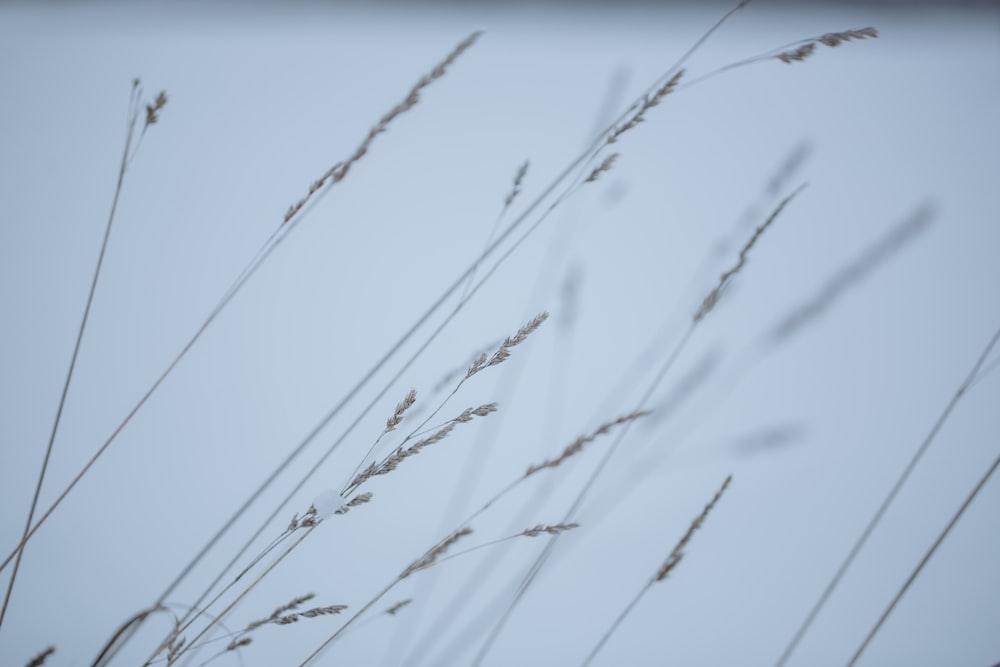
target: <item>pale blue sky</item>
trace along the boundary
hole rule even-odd
[[[763,3],[737,13],[690,61],[686,81],[726,64],[826,32],[875,25],[881,38],[822,49],[800,64],[767,61],[675,92],[617,144],[614,169],[562,201],[374,407],[264,534],[270,540],[316,496],[343,483],[411,386],[422,410],[437,406],[440,378],[544,309],[554,316],[502,365],[474,378],[441,410],[441,421],[478,404],[499,401],[500,412],[468,425],[371,485],[373,502],[319,527],[225,621],[236,630],[304,592],[355,610],[494,491],[601,423],[631,411],[722,272],[782,197],[808,182],[757,245],[719,306],[698,327],[650,403],[663,416],[635,424],[576,518],[582,526],[565,537],[483,664],[579,664],[626,603],[644,585],[728,473],[734,481],[672,575],[649,591],[594,664],[772,664],[999,325],[1000,14],[988,8],[955,12]],[[372,125],[458,42],[476,28],[485,34],[290,233],[29,545],[0,638],[0,663],[18,665],[53,643],[52,665],[86,665],[121,622],[150,603],[213,532],[483,249],[518,166],[531,160],[522,191],[502,225],[512,222],[607,123],[658,78],[727,7],[427,6],[109,5],[0,4],[0,508],[2,558],[18,543],[106,223],[122,147],[130,81],[139,76],[146,99],[165,89],[170,100],[131,164],[41,502],[46,509],[169,363],[311,182],[354,150]],[[791,661],[793,665],[843,665],[998,452],[1000,377],[994,370],[968,392]],[[1000,487],[994,478],[977,498],[865,654],[864,665],[991,665],[1000,659],[1000,544],[996,529]],[[351,631],[318,664],[468,664],[546,538],[537,536],[455,559],[405,581],[381,606],[413,596],[411,608]],[[170,601],[189,604],[246,537],[374,398],[444,315],[439,314],[321,434]],[[562,516],[612,440],[606,439],[476,520],[470,547]],[[245,665],[299,664],[346,616],[261,628],[242,656]],[[930,225],[840,293],[844,272],[925,204]],[[776,349],[763,344],[776,322],[826,290],[839,297],[808,327]],[[170,623],[159,617],[120,664],[140,663]],[[767,185],[796,151],[799,165],[770,193]],[[469,604],[439,622],[445,603],[457,595]],[[486,561],[491,575],[476,590],[466,581]]]

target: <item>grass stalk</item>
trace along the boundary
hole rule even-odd
[[[643,586],[616,618],[581,665],[585,667],[589,665],[639,601],[653,585],[665,579],[677,566],[685,554],[684,550],[696,531],[700,528],[731,482],[732,477],[730,474],[724,481],[722,485],[697,518],[693,521],[688,530],[680,540],[652,578]]]
[[[999,455],[941,532],[885,610],[850,660],[848,667],[854,666],[886,620],[895,608],[937,549],[946,538],[959,519],[985,485],[1000,464],[1000,457]]]
[[[909,461],[844,559],[808,613],[776,662],[777,667],[785,665],[804,637],[877,526],[905,483],[956,407],[979,374],[981,369],[1000,337],[1000,329],[996,330],[965,379],[960,385]]]
[[[308,194],[288,210],[281,225],[276,229],[236,280],[193,336],[109,437],[34,526],[26,534],[16,549],[0,566],[0,572],[21,549],[104,453],[120,433],[182,360],[210,325],[270,255],[282,240],[301,219],[306,207],[320,198],[317,192],[325,193],[332,186],[342,181],[352,166],[365,156],[377,136],[385,132],[392,121],[415,106],[419,100],[419,92],[444,75],[447,68],[479,38],[482,32],[476,31],[464,40],[430,73],[421,78],[404,100],[383,116],[350,158],[334,166],[312,185]],[[147,125],[157,121],[154,113],[147,116]]]
[[[638,404],[637,411],[645,410],[652,397],[685,348],[691,337],[706,315],[713,310],[717,303],[722,290],[745,265],[748,252],[757,242],[764,231],[769,227],[791,199],[801,191],[802,186],[780,203],[764,224],[757,228],[749,240],[740,251],[737,265],[721,276],[718,286],[711,291],[693,317],[686,332],[669,355],[645,391]],[[550,556],[557,543],[558,536],[549,542],[525,575],[509,605],[494,625],[472,664],[479,665],[492,647],[515,609]],[[627,428],[621,431],[578,494],[562,521],[571,522],[585,499],[617,450],[627,433]]]
[[[132,143],[139,115],[142,90],[138,79],[134,79],[130,93],[127,117],[126,136],[115,190],[102,241],[80,324],[74,344],[70,362],[60,396],[43,460],[36,484],[20,544],[0,611],[0,628],[5,617],[23,556],[23,548],[32,533],[32,524],[47,471],[76,364],[98,283],[127,169],[138,149],[132,150]],[[166,104],[166,96],[161,91],[154,106],[149,106],[140,139],[150,125],[156,122],[158,112]]]
[[[541,464],[529,466],[526,473],[503,487],[478,509],[461,522],[457,528],[432,547],[419,559],[406,568],[390,583],[371,599],[340,628],[330,636],[301,663],[300,667],[303,667],[314,660],[353,623],[387,594],[399,583],[417,571],[425,569],[440,561],[443,554],[455,541],[473,532],[469,525],[483,513],[529,478],[544,470],[556,467],[568,458],[580,453],[585,445],[621,426],[627,426],[637,419],[646,416],[646,413],[634,412],[603,424],[589,434],[581,436],[563,450],[560,455]],[[567,530],[577,527],[577,523],[564,521],[550,525],[539,525],[521,532],[518,536],[534,537],[542,533],[552,535],[554,539]]]
[[[548,313],[536,317],[489,354],[478,356],[453,388],[434,392],[436,407],[403,437],[394,430],[424,410],[424,401],[413,414],[406,411],[417,401],[414,389],[404,396],[375,440],[363,439],[359,451],[372,442],[345,484],[318,497],[301,520],[299,515],[247,563],[246,555],[284,509],[458,315],[558,207],[627,158],[627,153],[611,153],[610,146],[644,122],[648,113],[670,95],[730,70],[773,60],[794,66],[824,48],[879,36],[873,28],[828,33],[732,63],[694,78],[688,74],[687,61],[731,16],[750,2],[742,0],[706,31],[687,51],[578,155],[515,217],[511,206],[520,193],[528,162],[520,169],[480,252],[409,328],[331,408],[186,565],[153,605],[132,616],[116,631],[93,663],[97,667],[107,665],[150,616],[163,611],[174,615],[173,629],[143,664],[196,660],[198,650],[218,640],[220,629],[233,639],[225,650],[209,657],[206,663],[251,643],[250,631],[266,624],[288,624],[303,618],[341,613],[343,604],[290,613],[312,595],[298,598],[233,634],[223,623],[252,590],[298,547],[320,522],[370,500],[372,493],[357,493],[372,477],[393,471],[405,458],[446,437],[457,424],[494,412],[496,402],[471,408],[433,428],[428,427],[471,376],[501,362],[543,322]],[[360,620],[399,583],[442,562],[521,537],[551,536],[544,548],[517,583],[512,600],[490,626],[472,664],[483,662],[521,601],[551,557],[562,533],[577,527],[575,517],[629,433],[633,422],[653,413],[649,405],[699,329],[746,266],[753,250],[788,204],[801,192],[803,185],[784,198],[739,250],[735,263],[719,277],[672,344],[660,346],[642,374],[653,373],[632,412],[604,423],[504,486],[351,615],[301,663],[309,665],[349,630],[358,630]],[[411,88],[407,96],[382,116],[348,157],[332,166],[309,186],[307,193],[289,207],[283,219],[233,281],[195,333],[49,508],[36,520],[36,511],[94,296],[127,168],[167,99],[162,95],[146,108],[146,123],[137,139],[134,132],[140,115],[138,80],[133,87],[124,152],[106,230],[29,514],[19,544],[0,565],[0,571],[14,563],[0,612],[2,626],[27,543],[102,456],[212,324],[293,229],[351,172],[393,122],[418,104],[423,90],[439,79],[482,35],[475,31]],[[541,525],[457,551],[454,547],[472,533],[472,523],[535,476],[557,467],[606,434],[610,441],[559,523]],[[310,445],[384,373],[391,376],[359,410],[285,496],[180,618],[163,604]],[[782,666],[960,398],[997,365],[984,365],[1000,335],[998,330],[809,616],[778,664]],[[730,484],[728,477],[658,570],[622,610],[584,661],[590,664],[654,584],[666,578],[683,558],[685,547]],[[858,658],[947,534],[1000,463],[999,457],[952,519],[854,656]],[[678,383],[687,399],[710,372],[696,366],[694,378]],[[772,336],[774,343],[797,331],[797,321]],[[54,649],[48,649],[29,664],[42,664]],[[448,608],[434,628],[449,625]],[[409,599],[381,613],[393,615]],[[195,637],[189,642],[182,633],[196,627]],[[417,348],[406,358],[402,352],[412,344]]]

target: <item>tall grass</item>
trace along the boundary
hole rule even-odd
[[[828,32],[706,67],[696,62],[729,19],[749,8],[741,1],[610,117],[583,147],[540,171],[534,161],[512,163],[481,218],[495,222],[408,249],[411,238],[432,234],[436,200],[452,196],[446,181],[406,218],[383,223],[380,247],[355,246],[351,225],[380,224],[329,213],[332,203],[376,182],[381,197],[396,198],[397,174],[379,151],[406,136],[410,116],[462,114],[432,101],[462,68],[473,69],[483,32],[472,32],[427,69],[361,133],[338,160],[319,168],[290,203],[246,255],[224,258],[232,274],[213,282],[219,293],[198,296],[205,312],[174,345],[176,352],[154,354],[159,365],[94,443],[65,435],[63,402],[82,401],[77,361],[93,344],[91,304],[114,279],[101,268],[114,257],[120,201],[143,166],[156,163],[156,138],[179,104],[171,92],[145,97],[138,81],[131,88],[124,150],[103,244],[39,474],[33,479],[24,531],[9,538],[0,567],[7,582],[0,620],[0,655],[14,664],[59,664],[64,626],[53,622],[33,655],[12,655],[10,623],[54,603],[62,582],[39,596],[38,572],[78,566],[56,541],[66,514],[98,545],[97,556],[134,565],[117,580],[91,582],[97,589],[138,588],[91,602],[120,620],[84,643],[94,654],[67,658],[104,664],[336,664],[342,655],[371,664],[481,664],[505,662],[504,644],[525,663],[658,662],[664,635],[636,649],[625,634],[658,589],[684,585],[707,592],[699,623],[726,599],[715,584],[725,569],[741,568],[738,554],[724,553],[719,535],[735,530],[741,476],[701,470],[689,488],[668,473],[675,444],[714,415],[743,381],[926,230],[933,217],[928,206],[900,212],[903,220],[851,258],[801,301],[776,295],[777,309],[736,307],[752,290],[757,266],[788,261],[767,244],[804,214],[797,208],[807,197],[798,150],[780,165],[761,165],[771,183],[755,208],[699,262],[682,261],[691,287],[653,304],[646,288],[612,292],[605,312],[577,318],[579,279],[560,255],[574,237],[558,216],[581,217],[607,194],[656,124],[671,129],[670,105],[710,85],[724,86],[751,68],[808,68],[823,50],[878,38],[874,27]],[[330,367],[303,380],[324,394],[301,405],[280,401],[274,413],[240,408],[241,372],[289,346],[318,344],[308,363]],[[306,327],[315,304],[334,312],[324,332],[269,342],[218,366],[207,356],[242,335],[226,318],[264,322],[297,312]],[[326,253],[336,258],[328,305],[312,291],[283,288],[275,297],[251,303],[247,294],[282,279],[284,271],[300,263],[306,275]],[[741,326],[765,332],[720,367],[710,343],[719,326]],[[994,337],[911,464],[911,469],[959,400],[989,373]],[[187,403],[170,384],[206,365],[206,394],[225,392],[218,404],[203,396]],[[612,585],[570,585],[559,572],[591,557]],[[90,485],[118,518],[110,523],[75,502]],[[157,544],[108,536],[147,525],[153,515],[162,525]],[[142,494],[144,480],[169,475],[170,497]],[[651,487],[679,485],[664,507],[649,508]],[[239,435],[218,429],[215,410],[240,417]],[[593,348],[579,330],[597,321],[606,346]],[[197,438],[173,466],[169,438]],[[778,660],[784,662],[826,601],[823,596],[797,635]],[[376,274],[390,274],[378,299],[361,287]],[[521,286],[531,252],[541,268],[533,287]],[[632,259],[596,256],[596,273]],[[142,198],[128,207],[128,225],[141,221]],[[349,309],[354,291],[369,299],[361,313]],[[877,521],[910,473],[909,467],[875,517]],[[669,631],[685,634],[685,618],[670,619]],[[67,578],[86,582],[93,575],[83,566]],[[830,587],[868,539],[869,527]],[[154,430],[182,424],[163,441]],[[561,293],[552,289],[556,272],[564,272]],[[201,421],[212,422],[213,435],[198,433]],[[652,320],[649,331],[623,331]],[[320,339],[342,335],[328,350]],[[583,401],[571,382],[589,388]],[[627,320],[630,306],[645,314]]]

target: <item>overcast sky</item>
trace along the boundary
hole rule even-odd
[[[140,112],[163,89],[168,100],[132,155],[39,506],[47,510],[191,338],[313,182],[356,150],[374,124],[473,30],[485,32],[369,149],[340,182],[320,194],[28,544],[0,636],[0,662],[19,666],[53,644],[49,665],[87,665],[124,621],[152,604],[207,540],[319,425],[303,450],[166,601],[179,617],[276,507],[281,510],[239,562],[242,568],[317,498],[339,492],[410,388],[418,392],[410,414],[373,452],[382,458],[441,404],[472,360],[544,310],[552,316],[503,362],[470,378],[426,425],[438,426],[469,408],[497,401],[498,412],[473,420],[366,486],[372,501],[319,525],[225,619],[215,638],[241,629],[299,595],[316,593],[304,608],[346,604],[346,613],[255,629],[253,643],[211,664],[297,665],[402,571],[503,487],[604,423],[641,408],[653,413],[596,440],[565,465],[538,473],[480,516],[450,554],[543,524],[576,521],[487,650],[482,664],[579,664],[661,564],[728,475],[732,483],[667,579],[652,586],[600,652],[594,664],[773,665],[1000,325],[996,288],[1000,283],[1000,12],[986,4],[957,11],[888,8],[880,4],[760,3],[740,10],[689,58],[678,86],[637,125],[562,181],[556,180],[728,10],[728,5],[380,5],[270,5],[0,4],[0,558],[14,550],[24,529],[114,195],[134,78],[140,78]],[[1000,375],[994,350],[787,664],[844,665],[1000,451]],[[522,537],[443,562],[398,584],[324,653],[318,664],[471,665],[550,536]],[[990,665],[1000,660],[999,481],[983,487],[857,664]],[[768,59],[703,79],[728,64],[801,47],[800,40],[871,25],[880,36],[816,50],[800,63]],[[358,390],[350,392],[499,234],[519,225]],[[692,326],[698,307],[780,202],[805,184],[750,250],[712,312]],[[169,614],[157,614],[116,662],[140,665],[173,625]],[[617,447],[576,510],[566,514],[611,446]],[[502,206],[524,161],[530,163],[509,210]],[[581,181],[612,152],[619,156],[593,183]],[[331,447],[333,455],[281,506],[300,480]],[[202,664],[228,640],[211,643],[191,664]],[[391,617],[382,611],[409,597],[414,602]]]

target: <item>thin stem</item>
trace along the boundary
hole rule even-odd
[[[300,667],[304,667],[322,653],[327,647],[362,615],[373,606],[394,588],[403,578],[397,577],[350,618],[348,621],[329,637],[300,664]]]
[[[991,338],[966,378],[957,390],[921,444],[913,455],[905,468],[843,561],[777,661],[776,667],[785,665],[838,585],[840,581],[859,553],[925,452],[935,438],[955,407],[975,380],[981,368],[1000,337],[1000,328]]]
[[[198,619],[227,592],[234,586],[258,563],[266,557],[286,539],[291,535],[291,530],[286,530],[250,562],[230,583],[217,593],[215,597],[202,607],[199,607],[207,596],[208,591],[197,600],[196,604],[189,609],[180,620],[174,634],[178,635],[189,627]]]
[[[495,624],[472,664],[479,665],[499,636],[513,612],[550,556],[561,536],[556,534],[547,544],[519,585],[514,597],[501,617]],[[618,434],[580,491],[561,521],[565,523],[573,521],[576,513],[624,439],[629,431],[632,423],[628,423]],[[685,347],[697,326],[697,322],[692,321],[687,331],[671,352],[639,401],[637,410],[642,410],[654,393]]]
[[[221,612],[214,617],[178,654],[178,658],[188,651],[194,645],[217,623],[218,623],[266,576],[306,538],[311,534],[315,526],[303,530],[303,535],[293,543],[279,556],[244,590]],[[156,656],[156,653],[148,658],[144,665],[149,665]]]
[[[630,109],[625,111],[580,154],[493,240],[483,252],[439,297],[339,401],[260,486],[250,494],[244,502],[195,556],[161,595],[160,602],[170,595],[242,516],[319,434],[374,377],[388,362],[477,271],[482,261],[500,248],[514,232],[524,224],[534,213],[578,168],[589,160],[593,152],[603,144],[606,133],[629,115]],[[244,552],[295,494],[350,434],[353,430],[457,314],[461,308],[526,238],[537,229],[551,210],[551,206],[496,263],[487,275],[459,303],[427,340],[393,377],[347,429],[328,449],[316,464],[264,523],[240,553]],[[650,93],[660,86],[660,81],[649,88]],[[222,578],[221,573],[212,586]],[[683,59],[675,65],[675,70]]]
[[[50,434],[41,469],[39,473],[22,537],[22,545],[28,538],[51,456],[62,415],[98,282],[126,172],[130,159],[129,153],[138,116],[141,91],[138,85],[138,80],[134,80],[130,94],[126,139],[121,160],[117,183],[103,239],[83,314],[74,345],[73,351]],[[17,554],[0,612],[0,627],[2,627],[24,552],[20,549]]]
[[[858,649],[847,666],[853,667],[880,628],[940,545],[979,492],[1000,464],[1000,457],[999,455],[985,474],[948,523],[901,588]]]
[[[505,486],[481,507],[473,513],[445,538],[425,553],[424,560],[431,554],[434,554],[427,563],[419,566],[411,565],[391,583],[365,605],[362,609],[357,612],[339,629],[318,647],[302,664],[304,666],[315,658],[350,625],[368,609],[392,589],[395,585],[415,572],[431,567],[446,559],[443,555],[443,550],[458,537],[466,535],[472,532],[469,528],[470,523],[500,498],[537,472],[551,466],[543,465],[520,476]],[[628,425],[643,414],[635,413],[603,425],[584,441],[589,442],[615,425],[622,424]],[[527,530],[518,534],[460,552],[454,555],[460,555],[519,536],[528,536]],[[570,522],[562,522],[556,525],[563,531],[571,528],[562,525]],[[573,454],[564,453],[563,459]],[[557,532],[552,537],[558,537],[562,532]]]
[[[405,101],[386,114],[370,132],[351,158],[329,170],[304,199],[300,200],[286,215],[282,224],[275,230],[228,290],[208,317],[185,346],[109,437],[35,525],[28,531],[15,549],[0,566],[1,572],[13,557],[20,552],[28,541],[96,462],[166,378],[181,361],[212,322],[241,289],[287,235],[328,191],[334,185],[344,179],[351,166],[363,157],[376,137],[385,131],[391,121],[411,108],[419,99],[418,92],[444,74],[445,67],[449,65],[482,34],[477,32],[463,42],[429,75],[423,77],[411,91]],[[320,186],[329,181],[325,188]]]
[[[423,421],[410,432],[393,451],[398,451],[409,441],[419,436],[428,423],[432,419],[443,409],[446,404],[458,391],[469,377],[465,375],[453,389]],[[343,487],[340,496],[345,497],[357,489],[361,485],[355,485],[354,481],[358,474],[385,434],[384,431],[361,459]],[[439,429],[455,420],[450,420],[440,427],[431,430]]]
[[[604,645],[613,634],[643,596],[652,586],[656,579],[650,579],[642,589],[638,592],[627,606],[622,611],[605,633],[581,665],[585,667],[590,664]]]
[[[559,174],[532,203],[493,240],[467,269],[439,297],[365,375],[324,417],[275,470],[246,500],[196,555],[168,587],[159,600],[166,599],[259,497],[271,486],[276,479],[367,384],[457,290],[473,278],[483,259],[494,253],[567,179],[571,179],[570,190],[577,185],[574,173],[591,161],[596,151],[605,144],[605,136],[643,101],[643,95],[592,141],[590,145]],[[239,553],[209,587],[214,587],[270,522],[349,435],[368,413],[456,315],[461,308],[499,267],[541,224],[565,197],[565,191],[548,208],[497,261],[487,275],[479,281],[471,292],[467,292],[452,312],[386,385],[383,389],[331,446],[248,541]],[[666,79],[733,13],[747,4],[745,0],[716,23],[661,79]],[[646,96],[663,85],[659,79],[648,89]]]

